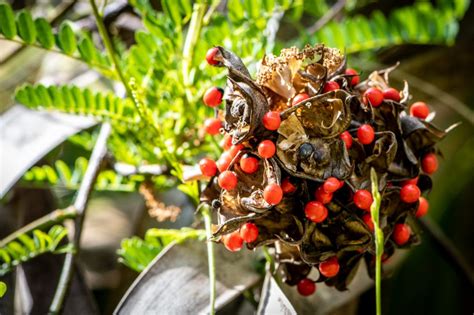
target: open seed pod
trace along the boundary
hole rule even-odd
[[[437,168],[436,143],[444,138],[452,127],[444,131],[433,126],[429,121],[434,115],[422,118],[408,115],[410,95],[407,81],[400,92],[392,90],[392,98],[382,92],[390,88],[389,75],[397,66],[371,73],[365,81],[353,84],[354,70],[346,71],[346,59],[338,50],[318,45],[300,50],[294,47],[282,50],[280,56],[266,55],[262,61],[257,77],[254,81],[241,59],[220,46],[215,57],[216,65],[229,69],[225,97],[224,131],[243,147],[226,169],[234,173],[232,189],[226,190],[219,187],[221,179],[218,172],[202,192],[201,201],[212,205],[219,217],[213,240],[218,241],[226,234],[238,231],[239,237],[246,240],[248,250],[263,245],[275,248],[275,259],[286,283],[295,285],[308,276],[312,267],[319,267],[329,261],[338,266],[333,273],[321,272],[317,282],[324,282],[340,290],[345,290],[354,276],[360,263],[365,262],[372,276],[375,248],[370,207],[372,202],[370,173],[372,169],[376,172],[378,180],[377,186],[382,198],[379,214],[379,222],[385,238],[385,258],[389,257],[399,248],[407,248],[419,242],[419,233],[416,226],[421,194],[428,194],[433,185],[430,176]],[[244,154],[258,159],[258,169],[243,170],[239,162]],[[242,226],[251,224],[253,234],[246,235]]]

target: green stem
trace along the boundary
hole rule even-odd
[[[211,227],[212,220],[212,216],[208,205],[204,204],[201,209],[201,212],[204,219],[207,241],[208,265],[209,270],[210,296],[210,314],[213,315],[215,314],[216,286],[215,263],[213,244],[213,242],[209,240],[212,236],[212,225]]]
[[[381,201],[381,196],[378,190],[378,182],[377,175],[374,169],[371,167],[371,177],[373,201],[371,205],[371,215],[374,225],[375,247],[376,254],[375,257],[375,275],[376,297],[376,315],[382,315],[381,294],[381,262],[384,249],[384,237],[382,229],[380,227],[379,217],[379,213]]]

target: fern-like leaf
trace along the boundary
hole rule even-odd
[[[22,10],[15,16],[10,4],[6,3],[0,3],[0,39],[5,39],[14,41],[24,45],[33,46],[55,52],[64,54],[74,58],[85,62],[108,76],[113,77],[114,73],[111,68],[111,64],[109,58],[100,50],[95,46],[91,38],[87,33],[80,31],[75,31],[71,23],[65,20],[59,27],[58,31],[54,32],[52,27],[45,19],[41,17],[34,19],[28,10]]]
[[[138,118],[135,113],[135,109],[132,103],[129,99],[122,99],[110,93],[93,93],[89,88],[82,89],[75,86],[57,86],[31,85],[27,84],[16,90],[15,97],[17,101],[32,109],[55,110],[78,115],[92,116],[100,120],[109,120],[132,124],[136,123]]]
[[[88,165],[88,160],[82,156],[76,159],[74,167],[68,166],[63,160],[56,160],[54,167],[47,165],[33,167],[25,173],[22,179],[22,184],[37,187],[49,186],[71,190],[77,190],[81,183]],[[118,174],[111,170],[104,170],[99,173],[94,189],[100,191],[116,191],[129,192],[136,191],[138,186],[145,178],[141,175],[133,175],[126,177]]]
[[[197,230],[189,228],[183,228],[179,230],[171,229],[149,229],[146,233],[145,238],[141,239],[137,237],[133,237],[129,239],[124,239],[121,244],[121,248],[117,251],[120,256],[119,261],[135,271],[139,272],[143,271],[154,258],[168,245],[173,242],[180,243],[186,240],[191,239],[205,240],[206,235],[204,230]]]
[[[28,234],[21,234],[16,239],[12,240],[0,248],[0,277],[10,272],[18,265],[45,253],[61,254],[62,253],[70,252],[74,249],[71,244],[67,244],[63,245],[62,242],[67,236],[67,229],[60,225],[54,225],[46,233],[40,230],[34,230]]]

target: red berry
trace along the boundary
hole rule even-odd
[[[222,128],[222,123],[220,119],[216,118],[209,118],[205,120],[204,124],[204,128],[207,134],[208,133],[210,135],[215,135],[219,133],[221,128]]]
[[[203,97],[204,104],[210,107],[215,107],[221,104],[223,96],[223,91],[221,88],[215,87],[210,87],[205,93]]]
[[[214,58],[219,51],[220,50],[216,47],[213,47],[208,50],[206,54],[206,60],[208,64],[214,66],[218,64],[219,62],[219,61],[214,59]]]
[[[438,161],[436,155],[433,153],[429,153],[425,155],[424,155],[421,162],[423,171],[428,174],[433,174],[438,168]]]
[[[345,182],[344,180],[340,180],[339,183],[339,188],[337,189],[340,189],[344,186]]]
[[[367,226],[370,231],[373,232],[374,230],[374,224],[371,216],[372,215],[367,213],[362,216],[362,219]]]
[[[323,188],[323,186],[321,186],[317,188],[314,195],[316,200],[324,204],[326,204],[330,202],[332,200],[333,194],[331,193],[326,192]]]
[[[393,231],[392,237],[396,244],[400,246],[405,244],[409,239],[410,238],[411,230],[409,226],[405,224],[396,224]]]
[[[254,242],[257,238],[259,234],[258,228],[255,224],[251,223],[244,223],[240,229],[240,235],[243,240],[248,243]]]
[[[393,88],[389,88],[383,91],[383,95],[384,99],[387,99],[392,100],[398,102],[399,102],[401,98],[400,95],[399,91]]]
[[[370,207],[373,201],[373,199],[372,194],[367,190],[363,189],[361,190],[357,190],[354,195],[353,198],[354,204],[359,208],[363,210],[370,211]]]
[[[247,155],[243,156],[240,160],[240,166],[242,170],[246,173],[251,174],[255,173],[258,169],[259,165],[259,163],[258,159],[252,156]]]
[[[360,126],[357,131],[357,135],[359,142],[365,145],[369,144],[373,142],[375,137],[374,129],[370,125],[366,124],[364,124]]]
[[[270,184],[265,187],[263,194],[264,200],[271,205],[277,205],[281,201],[283,196],[283,192],[280,186],[276,184]]]
[[[327,93],[327,92],[336,90],[340,89],[340,85],[337,82],[333,81],[327,81],[323,88],[323,93]]]
[[[418,181],[418,175],[417,177],[410,179],[406,180],[401,183],[403,187],[404,186],[410,184],[417,185]]]
[[[232,136],[228,134],[226,134],[222,140],[220,144],[226,152],[232,145]]]
[[[340,187],[340,182],[337,178],[333,177],[330,177],[326,179],[322,187],[323,187],[323,190],[328,193],[332,193],[339,189]]]
[[[419,205],[416,213],[416,217],[420,217],[424,216],[428,212],[429,206],[429,204],[425,197],[420,197],[419,200]]]
[[[263,140],[258,146],[258,152],[261,157],[266,158],[270,158],[275,154],[276,150],[275,144],[270,140]]]
[[[222,237],[222,240],[225,246],[229,251],[233,252],[238,251],[242,248],[243,244],[243,240],[238,230],[234,231],[234,232],[227,234]]]
[[[279,128],[281,121],[280,115],[279,112],[275,111],[269,111],[271,112],[267,112],[263,117],[262,121],[265,128],[269,130],[276,130]]]
[[[350,149],[352,145],[353,141],[352,137],[348,131],[343,131],[345,132],[341,133],[340,137],[344,142],[347,149]]]
[[[216,165],[219,171],[220,172],[224,172],[229,166],[233,159],[233,156],[228,152],[224,152],[216,162]]]
[[[218,179],[218,183],[221,188],[226,190],[229,191],[234,189],[237,185],[238,179],[237,181],[237,176],[234,172],[230,171],[224,171],[219,175]]]
[[[292,106],[296,105],[301,102],[309,98],[309,95],[305,93],[302,93],[297,95],[293,98],[292,102]]]
[[[363,100],[366,105],[370,103],[373,107],[379,107],[382,102],[384,98],[383,92],[379,89],[374,87],[370,87],[372,88],[367,89],[364,94],[363,96]]]
[[[336,276],[338,273],[340,268],[337,257],[335,256],[334,256],[324,261],[319,264],[319,270],[322,275],[329,278],[332,277]]]
[[[297,289],[300,295],[301,294],[303,296],[308,296],[313,294],[316,290],[316,284],[311,280],[307,278],[300,280],[297,285]]]
[[[215,161],[211,159],[207,158],[203,158],[199,163],[199,166],[202,174],[205,176],[211,177],[216,175],[217,171],[217,166]]]
[[[412,104],[410,108],[410,115],[421,119],[426,119],[426,118],[429,114],[429,108],[426,103],[422,102],[416,102]]]
[[[326,218],[328,214],[328,211],[326,207],[321,202],[317,201],[309,201],[306,205],[304,210],[305,212],[306,217],[312,221],[318,223],[323,222]]]
[[[282,181],[281,186],[282,190],[284,194],[290,194],[296,191],[297,190],[296,186],[292,184],[289,178],[286,178]]]
[[[234,158],[239,152],[240,151],[244,148],[244,145],[242,144],[236,144],[231,146],[228,151],[231,157]]]
[[[345,71],[346,76],[347,75],[352,75],[353,77],[351,79],[350,84],[353,86],[357,85],[360,81],[360,78],[357,71],[355,69],[349,68]]]
[[[400,198],[403,202],[408,203],[412,203],[416,202],[420,198],[421,192],[417,185],[409,184],[404,186],[403,186],[400,191]]]

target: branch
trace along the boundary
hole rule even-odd
[[[62,222],[67,219],[75,218],[78,214],[76,208],[70,205],[68,208],[56,210],[28,224],[17,230],[0,241],[0,248],[4,247],[10,242],[16,239],[23,234],[28,234],[36,229],[44,230],[54,225]]]
[[[346,1],[347,0],[339,0],[332,6],[330,10],[325,13],[317,22],[307,29],[308,35],[312,35],[318,31],[329,22],[345,7]]]
[[[107,140],[111,132],[111,127],[109,123],[104,123],[101,127],[97,141],[92,152],[88,166],[79,190],[75,198],[74,206],[77,211],[77,216],[75,221],[73,245],[77,252],[66,253],[64,262],[57,288],[50,307],[49,314],[59,314],[62,309],[67,292],[70,285],[73,273],[74,260],[75,256],[79,250],[79,244],[88,200],[100,169],[101,164],[105,157],[107,150]]]
[[[449,264],[450,263],[458,274],[463,275],[463,279],[467,280],[472,289],[474,286],[474,274],[467,262],[448,237],[444,233],[437,223],[433,221],[429,218],[425,216],[418,221],[433,241],[435,246],[440,253],[446,260]]]
[[[381,292],[381,263],[382,257],[384,250],[384,235],[380,225],[379,215],[380,215],[381,196],[378,190],[379,182],[374,168],[371,168],[370,172],[371,182],[371,187],[373,199],[370,209],[371,215],[372,220],[374,224],[375,248],[376,253],[375,258],[375,275],[376,297],[376,315],[382,315]]]
[[[216,287],[215,261],[214,257],[213,242],[210,240],[212,236],[212,225],[211,227],[212,219],[212,215],[209,208],[209,205],[205,204],[202,204],[201,213],[204,219],[206,232],[207,242],[208,264],[209,271],[210,293],[210,308],[209,315],[215,315]]]

